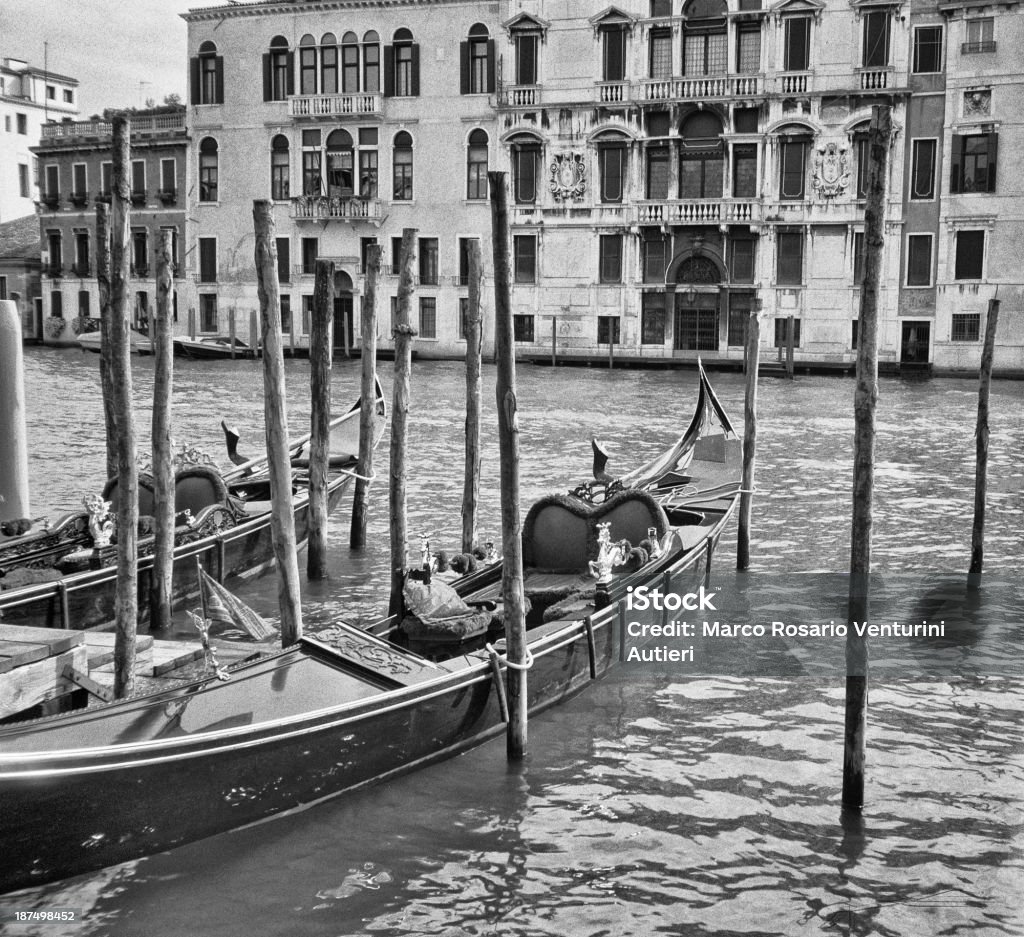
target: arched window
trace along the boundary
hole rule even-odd
[[[471,132],[468,139],[467,162],[467,199],[486,199],[488,195],[487,181],[488,159],[488,134],[483,130],[478,128]]]
[[[780,198],[784,200],[800,200],[805,198],[807,161],[812,143],[812,139],[809,129],[803,126],[794,124],[783,127],[778,132],[779,136],[778,145],[780,178],[779,187]]]
[[[357,35],[351,31],[345,33],[342,39],[342,89],[344,93],[357,93],[359,89],[359,48]]]
[[[337,41],[334,33],[327,33],[322,36],[320,43],[320,94],[333,94],[338,92],[338,56]]]
[[[411,135],[404,130],[395,135],[393,142],[393,200],[411,200],[413,196],[413,143]]]
[[[538,188],[538,176],[541,163],[541,144],[539,138],[529,135],[523,134],[512,138],[510,142],[512,166],[513,198],[518,203],[533,203],[537,200]]]
[[[201,142],[199,148],[199,201],[204,202],[218,202],[219,189],[218,180],[219,173],[218,160],[218,143],[213,137],[206,137]]]
[[[271,197],[275,200],[285,200],[289,198],[290,190],[289,181],[290,173],[289,150],[289,140],[283,135],[277,135],[272,139],[271,150]]]
[[[683,75],[695,76],[725,74],[727,66],[726,0],[692,0],[684,6],[685,19],[683,46]]]
[[[327,195],[333,197],[351,198],[354,194],[354,159],[352,138],[348,131],[337,128],[328,135],[326,143],[326,159]]]
[[[299,91],[301,95],[317,94],[317,56],[316,41],[312,35],[306,34],[300,41],[299,57],[300,61],[299,69],[300,73]]]
[[[623,200],[628,159],[628,138],[618,133],[605,133],[597,140],[598,163],[600,180],[600,200],[606,203],[617,203]]]
[[[495,63],[494,42],[489,37],[487,27],[478,23],[470,28],[467,41],[461,43],[460,51],[461,61],[461,85],[460,90],[462,94],[476,94],[493,92],[495,80]]]
[[[380,93],[380,42],[378,34],[372,30],[364,33],[362,50],[363,58],[363,91],[367,93]]]
[[[724,150],[721,136],[722,130],[721,120],[712,112],[704,110],[691,114],[682,125],[682,142],[679,171],[681,198],[711,198],[720,199],[723,195]]]
[[[293,54],[289,51],[287,40],[281,36],[276,36],[271,40],[268,53],[263,56],[264,101],[281,101],[286,100],[287,96],[294,93],[293,64]]]
[[[205,41],[199,46],[198,55],[190,60],[191,104],[216,104],[223,103],[223,57],[218,55],[216,45],[211,41]]]
[[[385,47],[385,96],[419,96],[419,45],[413,42],[412,32],[406,28],[399,28],[394,34],[392,45]]]
[[[867,199],[870,164],[870,150],[868,133],[871,124],[866,121],[857,125],[852,132],[852,140],[856,164],[856,199]]]

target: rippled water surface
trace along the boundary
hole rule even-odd
[[[701,668],[622,667],[568,703],[531,721],[529,760],[510,769],[500,741],[410,776],[262,825],[60,884],[0,898],[0,908],[75,908],[83,918],[69,935],[556,935],[745,934],[1020,935],[1024,930],[1022,701],[1020,591],[1024,385],[994,383],[986,566],[993,574],[979,599],[960,589],[970,547],[976,398],[974,381],[882,382],[878,415],[874,564],[881,582],[872,606],[881,618],[948,617],[949,633],[908,658],[880,645],[869,715],[868,804],[861,823],[840,823],[843,692],[840,645],[781,640],[713,647]],[[735,540],[722,541],[714,580],[732,621],[823,622],[845,613],[839,576],[847,566],[853,382],[804,375],[794,382],[762,381],[752,571],[741,576],[730,570]],[[628,467],[666,445],[689,415],[695,373],[524,368],[519,372],[523,501],[588,475],[591,433],[609,442],[614,466]],[[102,484],[102,440],[95,357],[33,349],[26,352],[35,514],[59,513]],[[413,386],[410,530],[455,547],[461,527],[463,372],[458,363],[416,363]],[[262,393],[258,363],[176,363],[178,439],[221,453],[220,417],[239,424],[248,450],[259,448]],[[387,545],[386,486],[374,488],[370,549],[361,557],[347,551],[347,504],[334,516],[332,582],[307,589],[307,620],[319,621],[340,608],[366,618],[379,611]],[[493,369],[485,369],[486,448],[481,531],[497,534],[497,448],[493,431]],[[288,362],[290,414],[295,433],[306,430],[308,364]],[[728,411],[742,415],[742,377],[725,373],[712,378]],[[342,362],[335,367],[335,402],[354,397],[359,365]],[[264,579],[243,596],[261,611],[273,613],[274,583]],[[136,364],[139,409],[151,391],[151,364]],[[55,934],[55,928],[5,924],[5,932]],[[378,471],[386,478],[386,443],[377,453]]]

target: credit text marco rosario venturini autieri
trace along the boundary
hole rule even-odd
[[[788,624],[782,621],[773,621],[769,624],[735,624],[705,620],[697,622],[668,618],[667,614],[681,611],[717,611],[714,601],[718,593],[706,591],[702,585],[697,592],[681,594],[642,587],[627,589],[626,607],[628,612],[657,612],[656,621],[629,620],[626,624],[625,634],[627,641],[638,641],[642,644],[629,643],[623,654],[623,662],[645,663],[694,663],[694,645],[675,647],[665,644],[651,644],[658,639],[691,639],[697,637],[716,639],[785,638],[847,638],[851,627],[858,637],[901,638],[945,637],[945,620],[935,625],[924,621],[918,624],[901,623],[881,624],[853,621],[850,626],[830,620],[827,624]]]

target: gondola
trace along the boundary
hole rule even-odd
[[[269,484],[265,456],[246,460],[222,474],[205,455],[187,447],[179,453],[175,497],[177,520],[172,603],[176,609],[199,592],[197,560],[222,583],[252,578],[273,565]],[[11,538],[0,537],[0,620],[7,624],[84,629],[102,626],[114,620],[117,544],[96,546],[96,528],[108,523],[83,512],[61,517],[52,527]],[[329,510],[336,507],[353,478],[359,443],[360,401],[332,421],[328,497]],[[292,443],[292,501],[298,544],[303,544],[307,536],[308,510],[308,435]],[[139,540],[139,608],[144,621],[148,616],[153,537],[144,535]],[[140,475],[140,516],[152,515],[153,491],[144,473]],[[386,419],[386,403],[377,383],[375,443],[382,437]],[[107,513],[115,512],[117,480],[111,480],[93,505],[108,504]]]
[[[452,586],[467,607],[492,612],[488,633],[459,643],[435,641],[409,626],[409,617],[385,619],[365,631],[338,620],[290,648],[233,668],[227,681],[208,680],[76,713],[0,728],[1,892],[41,883],[145,855],[257,821],[451,756],[504,731],[504,680],[509,666],[501,636],[501,562],[497,559]],[[635,487],[587,483],[569,493],[545,496],[530,508],[522,528],[526,594],[529,600],[527,700],[534,714],[580,691],[624,657],[627,622],[624,599],[629,588],[652,584],[683,593],[707,584],[712,553],[737,503],[740,469],[736,441],[718,433],[699,438],[688,470]]]

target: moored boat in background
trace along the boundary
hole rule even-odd
[[[254,348],[236,337],[233,342],[229,336],[205,336],[194,339],[182,336],[178,336],[173,339],[174,353],[184,357],[200,359],[224,359],[233,357],[240,358],[249,358],[254,357]]]

